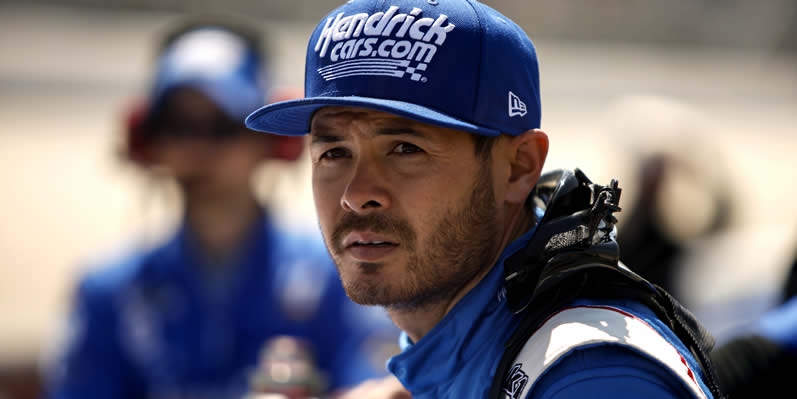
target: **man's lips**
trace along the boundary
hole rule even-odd
[[[367,232],[351,232],[344,237],[342,244],[344,249],[348,249],[352,247],[363,246],[398,246],[399,244],[395,239],[383,234]]]
[[[364,232],[353,232],[346,235],[342,243],[345,252],[357,260],[363,262],[377,262],[394,251],[400,244],[394,240],[383,234]]]

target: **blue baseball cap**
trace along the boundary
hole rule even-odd
[[[265,100],[265,85],[262,77],[264,70],[259,50],[243,37],[225,28],[209,25],[190,30],[176,38],[160,55],[157,62],[157,70],[151,93],[152,104],[150,115],[157,113],[161,108],[168,93],[177,88],[192,88],[206,95],[234,120],[243,122],[247,115],[261,106]]]
[[[516,135],[540,126],[541,113],[538,63],[534,46],[524,31],[512,21],[490,7],[472,0],[351,0],[325,17],[313,32],[307,48],[304,99],[277,103],[263,107],[248,116],[245,123],[250,129],[284,135],[303,135],[309,133],[311,118],[318,109],[332,105],[362,107],[386,112],[430,124],[487,136]]]

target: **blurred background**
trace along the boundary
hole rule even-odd
[[[797,189],[795,182],[797,143],[797,0],[687,0],[521,1],[495,0],[486,2],[518,22],[535,41],[541,62],[543,128],[552,140],[547,169],[581,167],[597,183],[616,177],[624,189],[620,220],[630,233],[626,262],[632,265],[664,264],[656,272],[721,340],[739,330],[779,300],[781,287],[797,252]],[[302,87],[306,40],[318,20],[340,2],[327,0],[260,1],[113,0],[13,1],[0,1],[0,249],[0,398],[35,397],[38,364],[54,347],[75,279],[92,260],[123,247],[156,241],[171,230],[181,214],[172,189],[151,190],[151,183],[118,157],[124,109],[147,92],[156,40],[174,20],[187,14],[230,14],[244,17],[266,32],[272,85]],[[264,187],[275,184],[278,188],[263,198],[279,210],[280,222],[310,231],[316,230],[306,161],[299,167],[269,166],[258,175]]]

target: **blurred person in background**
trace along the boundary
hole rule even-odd
[[[622,97],[610,105],[605,124],[613,134],[628,138],[622,142],[621,151],[631,158],[624,161],[634,167],[627,169],[627,181],[633,181],[624,192],[626,214],[621,220],[622,227],[618,233],[622,261],[647,280],[660,286],[681,300],[684,288],[679,283],[683,273],[683,258],[706,238],[726,230],[731,218],[732,196],[728,188],[724,153],[710,142],[711,131],[706,117],[696,108],[673,98],[649,94],[636,94]],[[689,150],[683,150],[686,142]]]
[[[659,285],[679,297],[683,290],[678,284],[684,257],[697,240],[719,232],[726,227],[730,216],[729,193],[700,166],[683,155],[676,155],[666,150],[660,150],[643,156],[638,162],[639,177],[636,182],[637,200],[629,207],[630,211],[618,236],[623,249],[621,259],[628,265],[634,265],[634,270],[649,281]],[[693,217],[678,217],[678,213],[683,214],[702,213]]]
[[[127,254],[84,276],[76,287],[65,342],[47,369],[47,397],[60,399],[127,398],[242,398],[254,381],[269,381],[256,366],[260,358],[272,356],[273,342],[292,342],[306,349],[306,380],[280,375],[275,389],[284,389],[289,383],[302,384],[308,395],[343,389],[384,373],[384,361],[390,353],[379,359],[379,342],[396,342],[389,329],[373,330],[389,324],[384,317],[349,301],[340,285],[333,266],[319,238],[304,237],[277,227],[267,209],[257,201],[251,182],[255,170],[264,160],[297,160],[303,147],[301,139],[251,133],[243,124],[244,116],[265,102],[264,63],[259,34],[241,26],[211,20],[188,22],[168,35],[159,49],[156,72],[149,101],[129,114],[125,155],[145,172],[171,178],[178,186],[184,211],[182,223],[172,237],[157,246]]]

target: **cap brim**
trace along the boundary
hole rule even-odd
[[[325,106],[348,106],[366,108],[385,112],[421,122],[443,127],[455,129],[486,136],[497,136],[501,134],[498,130],[480,126],[450,116],[430,108],[400,101],[356,96],[345,97],[317,97],[281,102],[265,106],[254,112],[246,118],[246,126],[254,130],[276,134],[296,136],[309,134],[311,119],[315,111]]]

